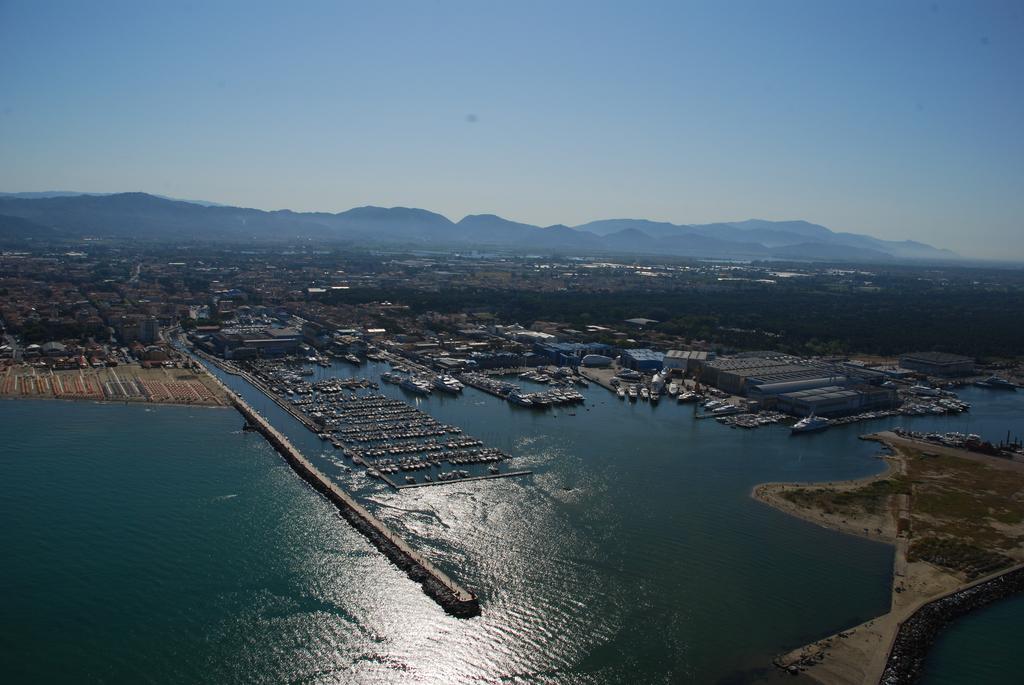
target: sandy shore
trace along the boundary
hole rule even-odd
[[[887,513],[876,516],[864,516],[853,517],[843,514],[831,513],[818,509],[807,509],[783,497],[783,494],[789,491],[825,488],[838,492],[857,490],[878,481],[885,480],[895,473],[902,472],[902,459],[886,455],[879,458],[885,460],[886,468],[876,475],[849,481],[803,483],[799,482],[759,484],[752,489],[751,496],[755,499],[786,513],[823,527],[858,536],[893,543],[896,537],[895,517]]]
[[[909,517],[909,496],[896,494],[889,495],[884,506],[875,514],[830,513],[819,508],[800,506],[781,496],[789,490],[828,490],[836,493],[857,490],[896,475],[905,475],[907,470],[906,456],[897,445],[876,437],[889,446],[894,453],[882,456],[888,465],[884,471],[871,477],[849,481],[826,483],[769,483],[756,486],[751,494],[755,499],[789,514],[827,528],[895,545],[892,603],[889,613],[779,656],[775,661],[777,666],[794,673],[804,673],[819,682],[829,685],[862,685],[878,683],[885,668],[889,653],[900,625],[923,605],[964,585],[959,577],[924,562],[909,563],[907,559],[908,539],[899,525],[900,519]]]
[[[133,364],[121,366],[64,370],[54,370],[26,365],[10,366],[0,372],[0,398],[21,399],[53,399],[75,401],[87,401],[117,404],[164,404],[186,406],[228,406],[227,397],[205,369],[175,368],[145,368]]]

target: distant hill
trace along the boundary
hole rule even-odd
[[[753,251],[770,257],[860,261],[872,261],[897,259],[942,261],[959,259],[958,255],[950,251],[911,241],[887,241],[865,235],[834,232],[823,226],[803,221],[771,221],[752,219],[747,221],[696,225],[680,225],[636,219],[614,219],[597,221],[574,227],[578,230],[605,236],[628,229],[639,230],[651,236],[674,242],[681,238],[698,236],[739,245],[734,250]]]
[[[803,221],[770,221],[762,220],[690,225],[634,219],[601,220],[574,227],[559,225],[544,227],[511,221],[492,214],[469,215],[456,223],[439,214],[418,208],[365,206],[338,213],[269,211],[170,199],[139,192],[103,195],[54,192],[0,194],[0,235],[6,237],[101,236],[146,240],[273,241],[303,239],[376,245],[401,245],[464,248],[499,247],[527,251],[554,251],[579,254],[624,254],[689,256],[701,258],[825,260],[829,261],[958,260],[956,253],[914,241],[887,241],[865,235],[834,232],[823,226]]]
[[[35,192],[22,192],[6,193],[0,192],[0,198],[31,199],[41,199],[59,197],[69,197],[86,195],[91,196],[106,196],[116,194],[114,193],[103,193],[72,191],[39,191]],[[178,200],[185,202],[207,206],[226,206],[218,203],[202,200],[186,199],[176,198],[153,194],[154,197],[171,200]]]

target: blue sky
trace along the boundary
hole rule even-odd
[[[577,224],[597,218],[631,217],[689,223],[752,218],[811,220],[833,228],[897,239],[912,238],[980,257],[1024,259],[1024,3],[951,2],[495,2],[97,3],[0,0],[0,190],[135,190],[263,208],[338,211],[363,204],[419,206],[457,218],[487,211],[525,222]]]

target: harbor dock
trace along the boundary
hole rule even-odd
[[[335,505],[343,517],[365,536],[382,552],[413,579],[421,584],[425,593],[441,605],[445,611],[455,616],[464,618],[480,615],[479,599],[471,592],[461,586],[417,552],[331,480],[310,463],[294,446],[261,415],[236,394],[225,387],[230,402],[243,416],[249,425],[264,436],[299,476]]]

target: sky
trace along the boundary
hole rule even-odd
[[[536,225],[575,224],[602,218],[638,218],[685,223],[762,219],[805,219],[842,231],[926,242],[974,257],[1024,260],[1024,2],[803,1],[629,2],[429,2],[65,2],[0,0],[0,191],[72,190],[94,192],[140,191],[266,209],[337,211],[363,205],[423,207],[457,220],[466,214],[491,213]]]

